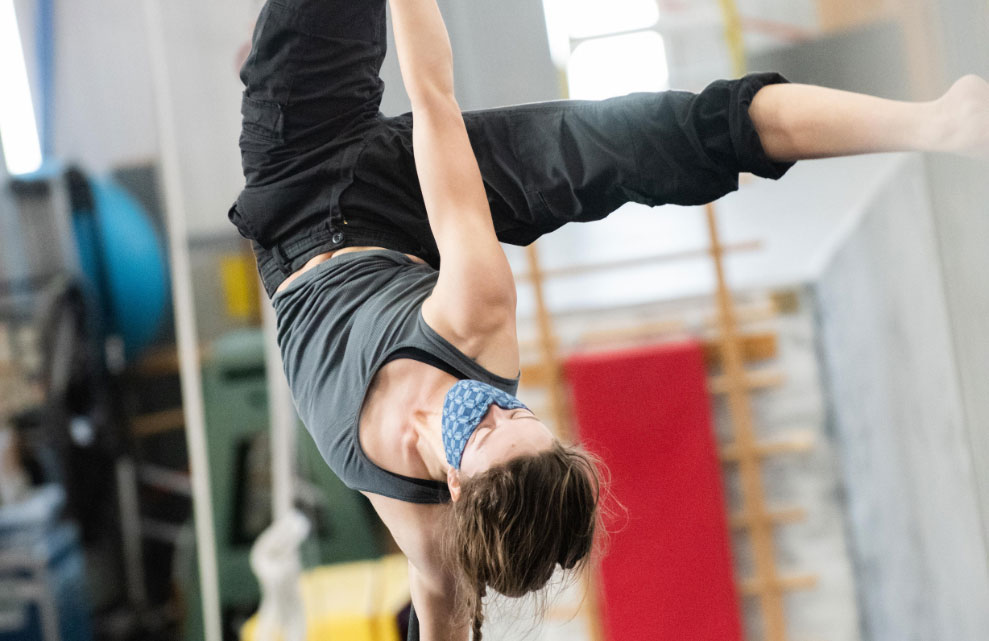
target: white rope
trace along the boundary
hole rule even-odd
[[[155,98],[160,156],[160,173],[164,190],[165,216],[168,238],[175,324],[177,337],[186,437],[191,474],[196,539],[205,641],[222,641],[216,552],[205,427],[205,421],[191,273],[187,242],[186,219],[180,172],[180,164],[169,80],[168,64],[161,13],[157,0],[144,0],[147,36]]]

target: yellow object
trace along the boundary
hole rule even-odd
[[[397,614],[410,602],[410,594],[407,558],[400,554],[382,557],[378,560],[318,567],[303,574],[300,581],[304,610],[306,614],[306,641],[344,640],[349,641],[401,641],[397,623]],[[241,628],[241,641],[256,641],[257,617],[256,613]]]
[[[220,257],[220,268],[221,276],[228,314],[233,318],[240,320],[252,320],[259,314],[259,295],[256,280],[253,261],[246,258],[244,254],[231,253]]]
[[[723,14],[725,38],[735,75],[741,78],[746,72],[746,60],[742,25],[736,0],[719,0],[720,7]]]

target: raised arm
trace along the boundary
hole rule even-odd
[[[480,172],[454,92],[452,51],[448,34],[435,0],[390,0],[397,52],[403,79],[414,110],[413,141],[416,167],[428,217],[441,256],[441,267],[437,287],[422,309],[427,321],[442,334],[449,334],[468,343],[509,323],[514,334],[515,290],[510,266],[497,240]],[[508,362],[502,369],[517,367]]]

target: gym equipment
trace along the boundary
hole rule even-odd
[[[220,603],[225,632],[231,635],[241,621],[256,610],[261,592],[250,568],[250,547],[272,520],[272,498],[271,457],[264,339],[261,331],[248,329],[231,332],[214,343],[203,368],[203,388],[211,477],[211,497],[215,516],[217,561],[220,580]],[[302,546],[303,565],[309,565],[373,558],[380,555],[372,510],[363,495],[346,488],[329,469],[306,431],[299,426],[297,455],[300,478],[295,500],[297,508],[309,519],[314,534]],[[186,537],[177,553],[176,570],[187,604],[185,637],[191,641],[204,638],[198,598],[199,583],[191,537]]]
[[[148,215],[132,196],[110,180],[87,180],[78,172],[70,170],[68,174],[73,204],[73,224],[81,268],[103,313],[105,333],[119,335],[123,343],[126,360],[131,360],[155,338],[168,310],[169,285],[162,245]]]
[[[343,639],[350,641],[400,641],[406,637],[402,629],[403,615],[410,600],[407,558],[400,554],[386,556],[378,560],[321,567],[306,572],[299,583],[306,620],[306,640]],[[259,616],[254,616],[242,627],[240,641],[261,641],[258,632]]]
[[[81,547],[77,528],[73,524],[58,521],[65,499],[64,493],[58,485],[47,485],[35,489],[29,497],[15,504],[0,507],[0,592],[0,641],[90,641],[92,637]]]
[[[106,555],[107,551],[124,549],[123,563],[117,553],[97,563],[108,580],[98,581],[88,597],[102,611],[125,602],[128,614],[136,621],[146,606],[141,543],[136,494],[127,491],[137,484],[121,427],[117,374],[128,357],[132,357],[154,338],[166,307],[165,297],[168,287],[160,242],[147,214],[129,195],[111,182],[90,179],[77,169],[50,164],[37,173],[10,180],[0,207],[0,321],[12,332],[29,338],[18,342],[26,359],[23,376],[36,382],[43,391],[35,406],[11,417],[39,469],[38,480],[63,484],[66,495],[66,514],[76,520],[87,555]]]
[[[583,444],[600,454],[611,471],[614,495],[631,516],[606,525],[613,533],[600,568],[602,618],[607,640],[676,638],[683,641],[742,640],[742,633],[717,452],[712,427],[703,346],[693,340],[617,351],[576,354],[567,359],[565,370],[573,391],[575,417]]]

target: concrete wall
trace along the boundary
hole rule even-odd
[[[989,295],[985,275],[989,273],[989,183],[989,162],[942,157],[930,157],[927,166],[927,176],[930,183],[935,232],[940,254],[947,303],[972,463],[975,471],[984,532],[989,540],[989,429],[989,317]],[[937,3],[939,21],[936,26],[941,46],[940,58],[944,61],[942,87],[946,87],[956,78],[967,73],[976,73],[989,80],[989,4],[981,0],[942,0]],[[984,555],[976,562],[989,563],[989,555]]]
[[[843,471],[863,630],[868,641],[978,641],[989,627],[989,574],[985,566],[987,547],[980,527],[978,485],[971,459],[962,392],[952,346],[952,332],[932,211],[921,158],[917,156],[885,187],[867,209],[822,274],[815,290],[826,385],[829,389],[831,422]]]

